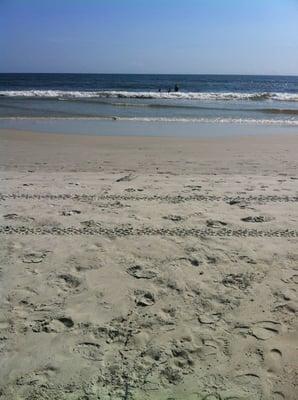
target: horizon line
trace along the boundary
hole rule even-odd
[[[1,72],[0,70],[0,74],[24,74],[22,75],[29,74],[53,74],[86,75],[182,75],[197,76],[201,75],[210,76],[264,76],[275,76],[286,77],[290,76],[294,77],[298,77],[298,73],[273,74],[263,73],[258,74],[254,73],[250,74],[251,73],[144,73],[122,72]]]

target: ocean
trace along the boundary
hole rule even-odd
[[[231,75],[142,75],[108,74],[0,74],[0,127],[40,126],[50,121],[53,127],[54,121],[64,121],[64,125],[76,121],[83,127],[96,127],[100,121],[124,122],[147,123],[157,123],[163,126],[174,123],[192,124],[193,128],[197,124],[248,126],[298,127],[298,76],[253,76]]]

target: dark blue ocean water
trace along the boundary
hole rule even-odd
[[[298,95],[298,77],[292,76],[253,76],[231,75],[144,75],[122,74],[0,74],[0,91],[21,90],[19,91],[38,90],[88,91],[106,90],[140,92],[138,91],[151,91],[156,92],[160,88],[166,91],[177,83],[183,92],[206,92],[257,93],[290,93]]]
[[[298,77],[291,76],[189,75],[132,75],[88,74],[0,74],[0,118],[41,118],[102,119],[156,122],[186,122],[272,125],[298,126]],[[179,91],[173,91],[176,84]]]

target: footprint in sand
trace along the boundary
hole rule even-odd
[[[270,339],[276,335],[280,333],[282,326],[280,323],[273,321],[258,321],[258,322],[251,324],[241,323],[243,324],[237,324],[234,328],[237,332],[239,334],[245,336],[250,335],[260,340],[266,340]]]
[[[275,373],[279,371],[281,367],[282,361],[282,351],[276,348],[272,348],[267,355],[267,372],[270,373]]]
[[[67,273],[60,273],[62,274],[52,276],[52,274],[49,276],[48,281],[50,286],[55,286],[64,291],[74,291],[78,290],[82,282],[79,278],[71,274]]]
[[[270,354],[270,355],[274,360],[279,362],[281,360],[282,356],[282,352],[278,349],[274,348],[275,349],[271,349]]]
[[[33,252],[29,252],[23,255],[22,260],[25,263],[40,263],[44,260],[47,255],[47,252],[45,251],[40,251],[36,252],[32,251]]]
[[[266,216],[259,215],[261,216],[251,216],[245,217],[241,219],[244,222],[259,223],[263,223],[272,221],[275,218]]]
[[[216,228],[222,228],[223,226],[227,226],[228,224],[226,222],[218,220],[210,220],[212,219],[206,221],[206,223],[207,227]]]
[[[251,284],[252,279],[253,281],[253,274],[240,273],[238,274],[226,274],[222,281],[223,285],[227,287],[236,287],[242,290],[243,290],[247,289]]]
[[[228,344],[226,340],[222,338],[217,338],[216,340],[211,338],[205,338],[207,339],[202,339],[202,342],[203,346],[201,352],[201,356],[204,357],[217,356],[221,354],[227,355],[228,351]]]
[[[96,343],[90,342],[84,342],[77,344],[76,347],[75,346],[74,351],[78,353],[84,358],[93,361],[99,361],[102,359],[103,355],[103,350],[102,350],[100,345]]]
[[[247,373],[241,374],[233,378],[233,381],[241,388],[245,388],[246,393],[247,391],[251,395],[246,398],[261,399],[262,395],[261,380],[259,375],[255,373],[249,373],[251,372]]]
[[[136,305],[144,307],[151,306],[155,303],[155,298],[154,294],[148,291],[144,291],[138,290],[135,293],[136,296],[135,301]]]
[[[203,339],[202,344],[203,342],[203,347],[201,353],[202,358],[204,358],[218,355],[219,351],[218,345],[214,340],[210,339]]]
[[[74,326],[74,323],[72,319],[67,317],[61,317],[51,321],[51,322],[48,326],[49,331],[59,333],[59,332],[63,332],[70,329]]]
[[[62,275],[58,275],[58,278],[64,283],[62,284],[66,286],[69,288],[76,288],[80,285],[81,281],[76,277],[70,274],[60,274]]]
[[[67,317],[58,317],[60,318],[52,319],[45,319],[33,321],[30,325],[33,332],[58,333],[64,332],[67,330],[71,329],[74,325],[74,323],[72,319]]]
[[[271,321],[260,321],[256,323],[250,328],[250,334],[260,340],[267,340],[279,334],[281,328],[281,324],[277,322]]]
[[[132,266],[127,269],[127,273],[136,278],[137,279],[151,279],[157,276],[157,274],[155,271],[147,269],[144,267],[140,265],[135,265],[133,266]]]
[[[198,317],[199,322],[202,324],[212,325],[219,321],[221,317],[221,314],[217,314],[217,313],[215,314],[208,314],[210,315],[203,314],[199,316]]]

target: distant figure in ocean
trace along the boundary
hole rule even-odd
[[[177,92],[179,91],[179,88],[177,84],[175,84],[174,91]]]
[[[160,89],[159,87],[158,92],[161,93],[161,88]]]
[[[168,91],[169,94],[171,92],[171,88],[169,88]]]

